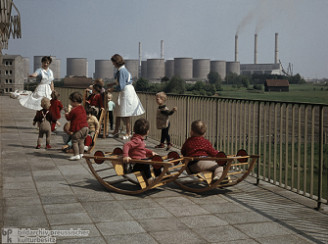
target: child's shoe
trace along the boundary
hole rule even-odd
[[[51,145],[49,144],[47,144],[46,147],[46,149],[51,149]]]
[[[78,155],[80,156],[80,159],[82,159],[84,155],[82,154]]]
[[[84,150],[86,153],[89,149],[89,147],[88,146],[84,146]]]
[[[172,145],[173,144],[169,143],[168,142],[166,150],[168,151],[172,146]]]
[[[36,148],[36,149],[40,149],[41,147],[41,145],[37,145]]]
[[[68,159],[72,161],[79,160],[80,159],[80,155],[75,155],[73,156],[72,156]]]
[[[162,143],[160,143],[160,144],[155,146],[155,148],[164,148],[166,146]]]

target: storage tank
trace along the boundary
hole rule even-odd
[[[193,62],[193,79],[202,80],[207,80],[207,77],[210,71],[210,60],[208,59],[194,59]]]
[[[95,70],[94,79],[97,79],[101,78],[104,80],[113,79],[114,77],[114,67],[111,60],[95,60]]]
[[[167,60],[165,63],[165,76],[169,78],[172,78],[174,75],[174,60]]]
[[[88,69],[88,63],[86,58],[67,58],[67,64],[66,62],[67,70],[67,76],[82,76],[87,77],[88,73],[87,71]]]
[[[141,77],[147,79],[147,61],[141,61]]]
[[[226,74],[234,73],[238,75],[240,75],[240,62],[226,62]]]
[[[164,59],[147,59],[147,79],[152,80],[158,80],[162,79],[165,75],[165,66]]]
[[[190,80],[192,79],[193,71],[193,63],[192,58],[174,58],[174,75],[186,80]]]
[[[139,60],[135,59],[136,60],[128,59],[123,60],[125,61],[125,65],[129,72],[130,72],[133,79],[137,79],[138,78]]]
[[[210,72],[217,72],[220,76],[222,80],[224,80],[226,76],[226,61],[216,60],[214,60],[210,62]]]
[[[58,58],[59,61],[55,61],[57,60],[55,56],[51,56],[52,60],[52,62],[49,67],[53,72],[54,78],[56,79],[60,79],[60,61]],[[34,61],[33,59],[34,67],[33,73],[36,69],[41,68],[42,64],[41,63],[42,57],[47,56],[45,55],[41,56],[34,56]]]

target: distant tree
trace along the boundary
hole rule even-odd
[[[164,88],[164,91],[167,93],[173,93],[180,94],[184,94],[186,89],[186,84],[185,80],[181,79],[180,77],[174,76],[174,78],[173,76],[169,82],[168,82]]]
[[[209,83],[215,85],[216,90],[221,90],[222,88],[221,89],[222,80],[220,76],[217,72],[210,72],[207,77],[208,77]]]
[[[149,81],[143,78],[139,78],[136,83],[135,87],[136,91],[148,91],[149,87]]]
[[[289,76],[288,79],[289,83],[292,84],[304,84],[306,81],[300,76],[301,75],[297,73],[297,74],[293,76]]]
[[[164,76],[161,80],[161,82],[168,82],[170,79],[166,76]]]

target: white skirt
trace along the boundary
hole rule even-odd
[[[126,85],[124,89],[120,92],[119,93],[118,97],[117,106],[115,106],[115,115],[118,117],[124,117],[137,116],[141,115],[146,112],[145,111],[135,91],[134,87],[130,84],[131,85]]]
[[[43,97],[47,97],[47,98],[51,99],[51,92],[52,94],[51,88],[49,84],[39,84],[36,88],[34,92],[26,96],[22,95],[21,94],[18,98],[21,105],[27,108],[34,110],[40,110],[42,109],[41,105],[41,101]]]

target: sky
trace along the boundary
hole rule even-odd
[[[203,59],[234,61],[234,38],[238,32],[239,47],[238,60],[242,64],[254,63],[254,34],[258,33],[258,63],[274,63],[274,43],[275,33],[279,34],[278,46],[280,59],[283,66],[286,70],[290,63],[294,74],[298,73],[304,78],[328,78],[328,0],[323,0],[13,0],[20,13],[21,19],[22,39],[9,39],[8,49],[3,50],[3,54],[19,55],[30,58],[31,73],[33,68],[33,56],[51,55],[61,60],[61,77],[66,76],[66,58],[88,58],[88,75],[92,77],[95,67],[95,60],[108,59],[116,53],[120,54],[126,59],[139,59],[138,48],[140,41],[142,45],[142,59],[155,58],[160,58],[160,41],[164,40],[164,56],[165,60],[173,59],[179,57],[190,57],[194,59]],[[12,15],[18,14],[13,10]]]

